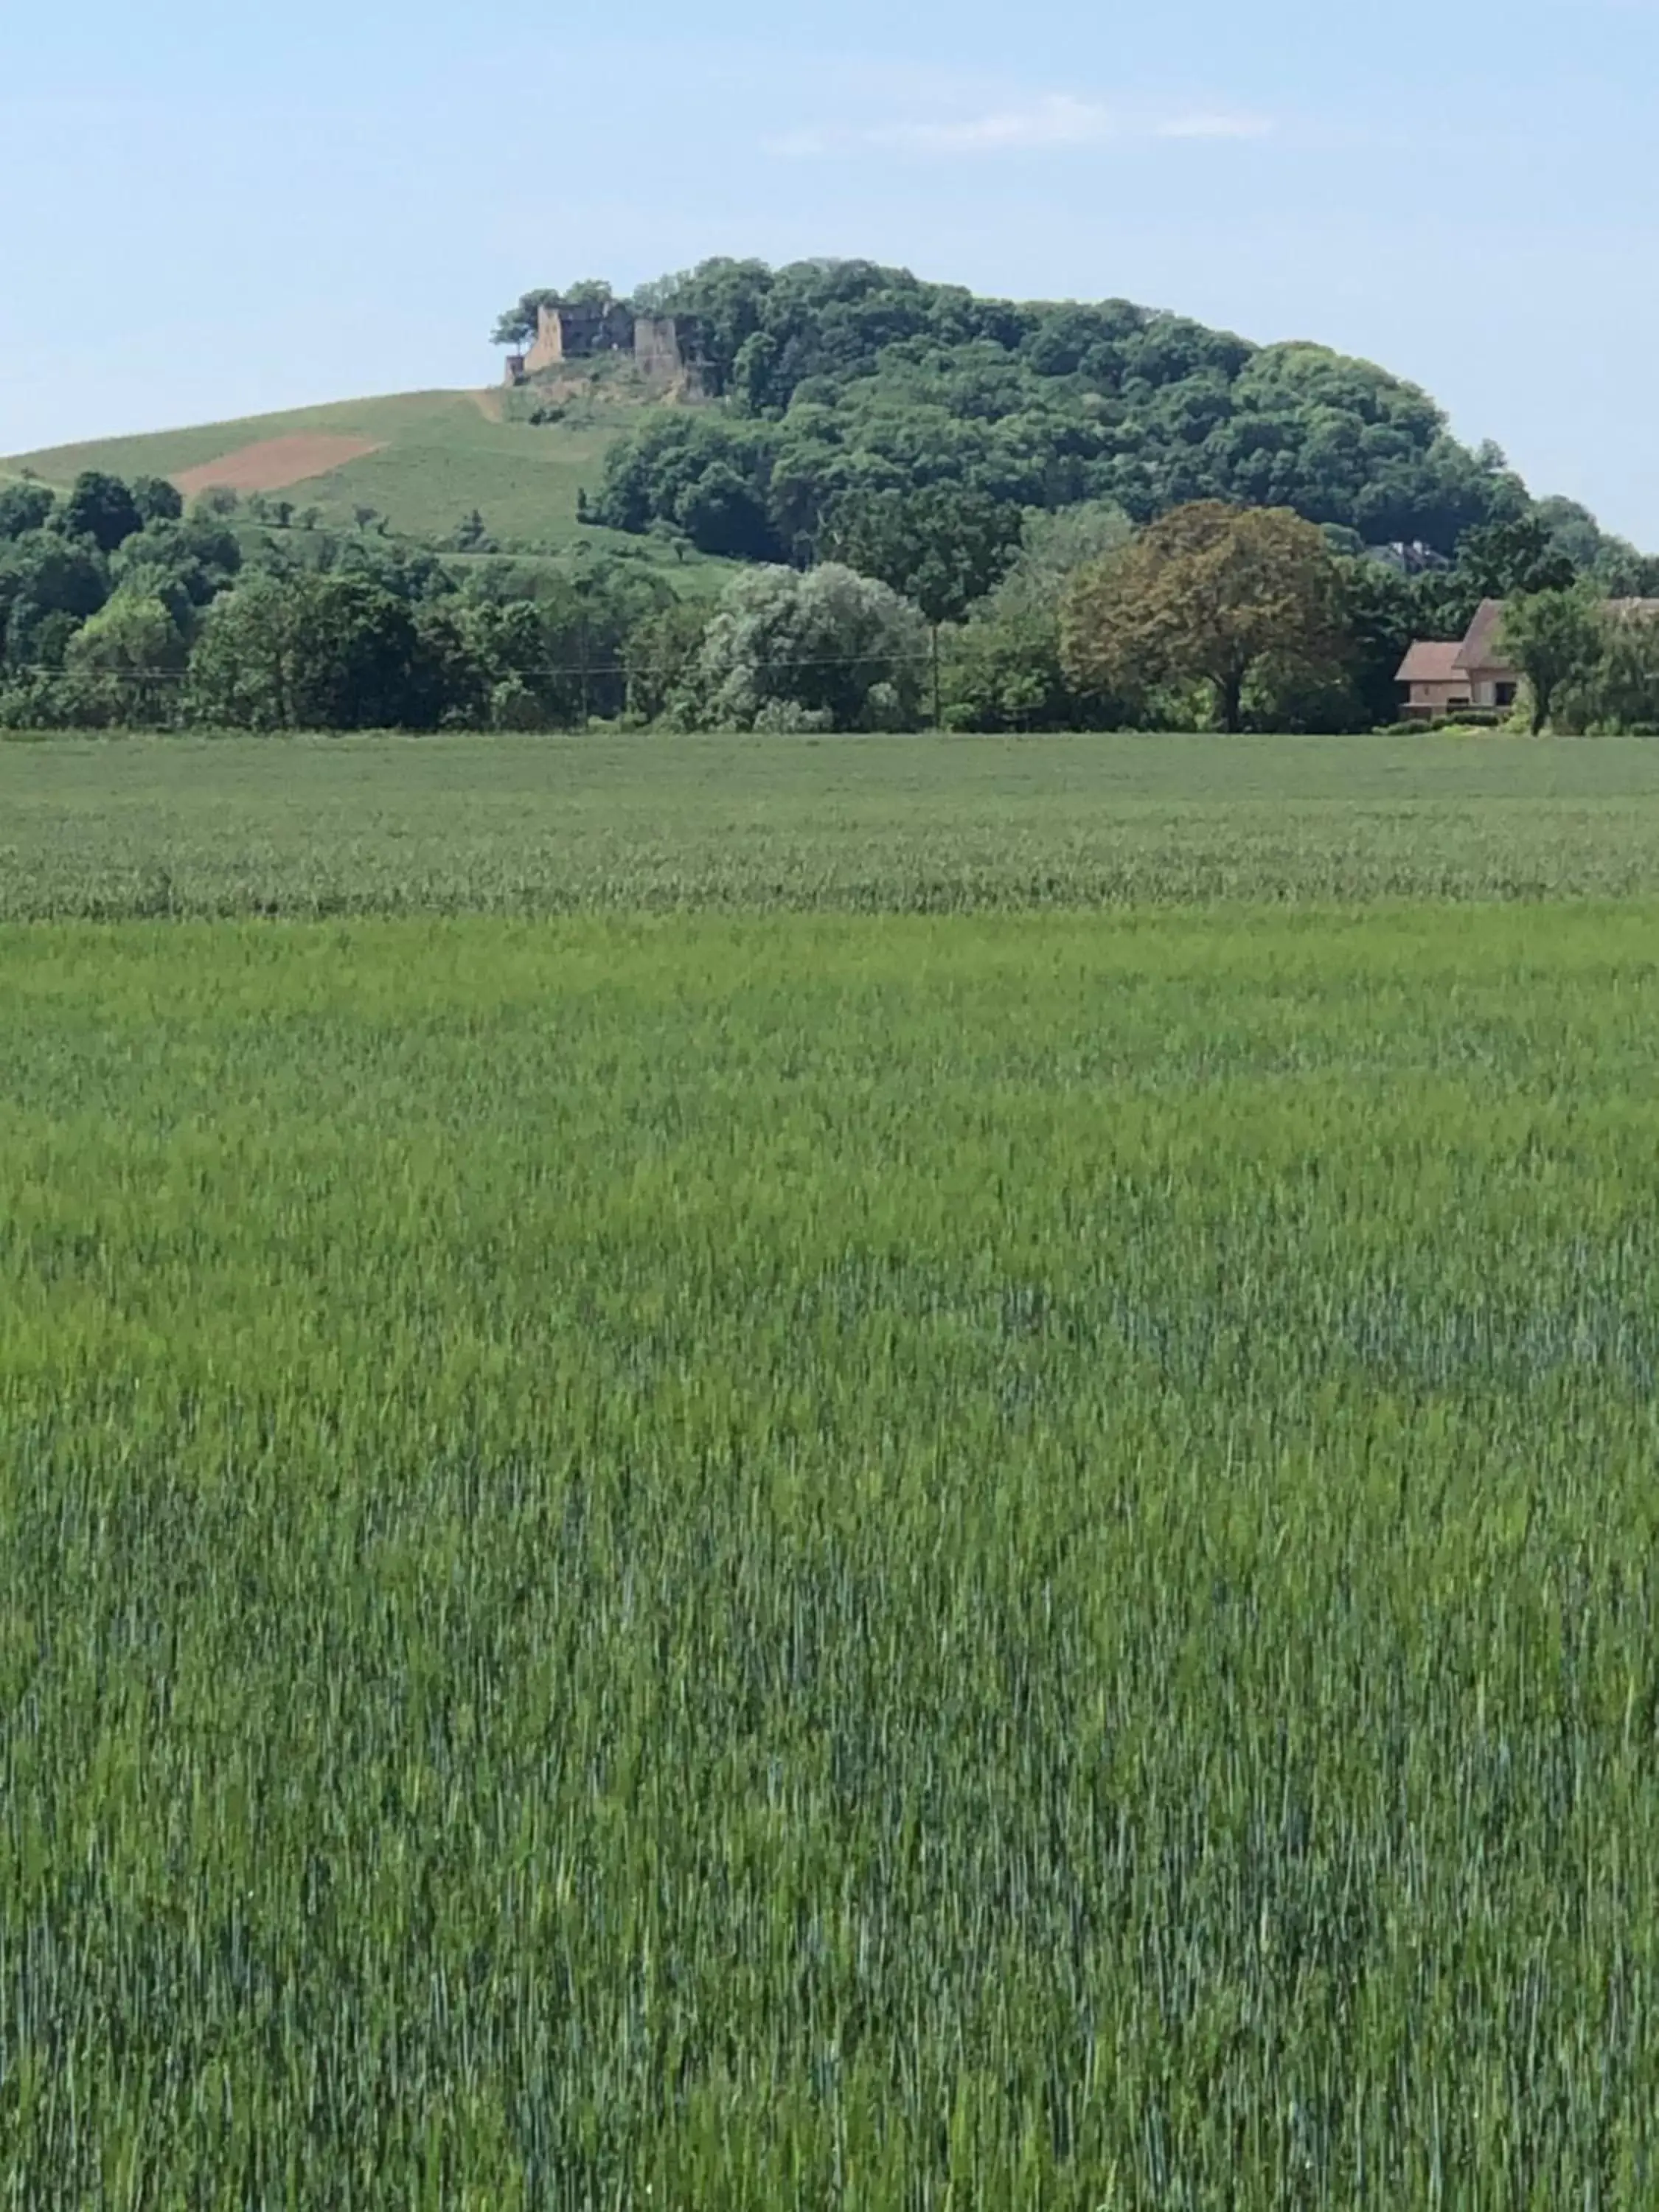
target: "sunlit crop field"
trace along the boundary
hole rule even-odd
[[[20,2208],[1046,2207],[1640,2207],[1659,2197],[1658,908],[1579,902],[917,915],[797,913],[16,926],[0,937],[0,2202]]]
[[[0,742],[0,919],[702,912],[801,910],[951,914],[1249,900],[1284,903],[1659,896],[1659,741],[1180,737],[685,738],[179,738]]]

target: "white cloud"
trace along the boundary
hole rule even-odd
[[[766,151],[783,158],[811,159],[872,149],[949,157],[1080,148],[1126,140],[1241,140],[1264,137],[1273,129],[1269,118],[1253,113],[1220,109],[1175,110],[1163,112],[1115,108],[1101,102],[1057,93],[1007,107],[957,117],[811,127],[773,137],[763,143]]]
[[[1164,118],[1156,126],[1155,136],[1170,139],[1248,140],[1270,136],[1274,126],[1269,118],[1255,114],[1220,111],[1200,111]]]
[[[1054,94],[1030,105],[959,119],[904,123],[871,129],[863,134],[866,142],[908,150],[948,154],[970,154],[1097,143],[1120,135],[1121,125],[1112,112],[1103,105]]]
[[[807,159],[816,157],[832,150],[823,134],[818,131],[799,131],[788,133],[770,135],[761,141],[762,150],[773,156],[788,159]]]

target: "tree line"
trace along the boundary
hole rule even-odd
[[[935,484],[883,494],[822,562],[736,570],[717,599],[681,597],[664,570],[604,554],[563,567],[506,558],[465,560],[374,532],[264,526],[270,513],[211,493],[188,510],[172,485],[88,472],[62,495],[34,482],[0,489],[0,727],[200,726],[252,729],[580,729],[593,725],[793,731],[1156,727],[1358,731],[1391,723],[1399,711],[1395,672],[1413,636],[1461,636],[1483,599],[1510,601],[1511,648],[1528,677],[1534,709],[1562,728],[1659,727],[1659,631],[1610,599],[1595,543],[1573,544],[1571,520],[1535,512],[1470,528],[1450,560],[1427,563],[1354,555],[1293,510],[1188,501],[1141,528],[1112,501],[1023,511]]]
[[[1527,682],[1534,727],[1605,732],[1659,728],[1659,623],[1645,602],[1609,596],[1625,579],[1580,563],[1559,519],[1538,512],[1472,528],[1460,540],[1455,559],[1424,566],[1337,551],[1326,533],[1292,512],[1199,501],[1172,510],[1141,531],[1102,510],[1034,518],[1002,578],[953,630],[955,672],[946,719],[975,729],[1104,726],[1346,732],[1392,726],[1401,710],[1396,672],[1414,638],[1462,639],[1485,600],[1505,603],[1504,646]]]
[[[373,526],[338,532],[294,515],[289,506],[209,492],[188,511],[172,485],[87,472],[64,495],[33,481],[0,488],[0,727],[205,726],[264,729],[562,727],[627,713],[631,696],[653,704],[642,661],[673,658],[685,620],[672,587],[641,563],[599,558],[569,574],[532,562],[453,560],[441,550],[394,540]],[[487,551],[489,542],[475,516],[452,534],[457,551]]]

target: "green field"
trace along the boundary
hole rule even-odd
[[[141,916],[793,908],[917,911],[1116,906],[1135,902],[1659,896],[1659,743],[1638,739],[1559,744],[1424,737],[1401,740],[1163,738],[176,738],[0,744],[0,919]]]
[[[1659,747],[1137,742],[467,743],[38,744],[0,749],[0,877],[10,916],[142,912],[226,918],[8,921],[0,960],[0,2205],[20,2208],[917,2208],[1641,2207],[1659,2196]]]
[[[381,449],[272,495],[319,511],[325,521],[349,528],[359,505],[376,508],[396,534],[427,542],[441,539],[477,508],[496,538],[513,545],[611,550],[663,564],[681,580],[710,584],[729,573],[729,565],[693,554],[682,564],[655,542],[577,526],[578,490],[597,490],[605,453],[628,414],[599,405],[575,410],[572,420],[537,428],[525,421],[496,420],[500,394],[439,391],[350,401],[175,431],[91,441],[22,455],[0,463],[0,476],[27,467],[52,486],[66,487],[82,469],[167,476],[222,459],[248,446],[310,432],[376,441]]]

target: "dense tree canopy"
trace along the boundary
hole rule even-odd
[[[62,519],[66,535],[89,538],[102,553],[112,553],[143,526],[144,520],[132,489],[121,478],[100,471],[85,471],[78,477],[64,501]]]
[[[1451,562],[1411,544],[1363,554],[1356,535],[1273,510],[1195,501],[1140,528],[1110,499],[1024,508],[947,477],[907,485],[854,471],[820,508],[822,559],[740,568],[718,600],[679,596],[676,570],[585,544],[562,564],[492,554],[468,520],[440,546],[296,515],[291,505],[216,492],[190,507],[161,480],[84,478],[61,493],[28,479],[0,489],[0,727],[228,726],[258,728],[585,729],[594,718],[683,726],[830,731],[912,726],[925,718],[957,729],[1189,728],[1206,720],[1266,728],[1361,731],[1395,719],[1400,658],[1413,637],[1461,635],[1483,598],[1506,599],[1535,711],[1559,730],[1659,729],[1659,629],[1641,601],[1659,596],[1659,569],[1564,501],[1469,528]],[[787,428],[767,418],[662,408],[639,444],[683,471],[684,516],[705,519],[716,507],[733,552],[764,536],[781,477],[772,459]],[[713,437],[729,470],[698,472]]]
[[[256,577],[215,605],[193,658],[192,689],[204,719],[253,728],[353,728],[395,726],[413,720],[418,634],[408,604],[365,580],[341,576]]]
[[[1506,599],[1571,590],[1578,574],[1577,564],[1540,515],[1528,515],[1491,524],[1468,532],[1460,545],[1457,568],[1460,579],[1468,585],[1465,602],[1472,607],[1484,599]]]
[[[988,300],[866,262],[810,262],[774,270],[757,262],[716,261],[647,289],[651,307],[698,319],[707,380],[725,408],[649,421],[614,451],[594,519],[630,531],[667,521],[707,550],[805,562],[830,551],[836,518],[851,501],[943,486],[1014,507],[1052,510],[1085,501],[1109,500],[1141,523],[1179,505],[1209,500],[1289,508],[1365,543],[1420,542],[1449,555],[1468,528],[1524,514],[1528,495],[1495,447],[1463,447],[1426,394],[1372,365],[1303,343],[1265,347],[1128,302],[1022,304]]]
[[[294,526],[293,512],[222,494],[197,500],[188,514],[171,484],[112,480],[64,496],[29,482],[0,494],[0,727],[152,725],[191,720],[257,728],[572,726],[629,711],[661,712],[664,697],[655,649],[639,642],[653,622],[663,622],[662,649],[682,660],[708,618],[689,622],[659,569],[604,556],[565,570],[507,559],[451,563],[431,548],[368,532]],[[124,534],[112,551],[71,525],[95,512],[122,517]]]
[[[15,539],[43,527],[52,515],[58,501],[52,489],[37,482],[21,482],[0,486],[0,542]]]
[[[1023,533],[1021,511],[970,490],[939,483],[911,492],[895,489],[849,494],[836,502],[825,521],[826,550],[831,558],[886,584],[915,605],[931,625],[959,620],[1000,582],[1015,556]]]
[[[15,667],[58,661],[76,627],[100,609],[110,591],[106,564],[93,545],[40,528],[20,536],[0,547],[0,640],[5,662]]]

